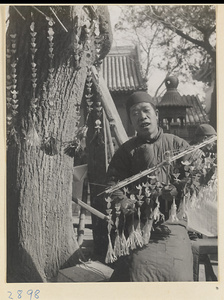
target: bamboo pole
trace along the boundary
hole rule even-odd
[[[140,172],[139,173],[119,182],[119,183],[113,186],[109,187],[103,192],[97,195],[98,196],[104,193],[106,193],[108,194],[113,192],[147,175],[154,172],[155,171],[159,168],[172,162],[186,155],[190,154],[195,151],[205,146],[206,145],[216,141],[217,140],[217,136],[214,136],[210,138],[197,145],[191,146],[185,150],[172,157],[169,158],[169,161],[166,159],[160,163],[153,167]]]
[[[87,210],[94,215],[100,218],[101,219],[108,221],[106,222],[111,222],[112,224],[112,222],[108,216],[106,215],[105,215],[99,211],[89,205],[85,203],[81,200],[78,198],[72,197],[72,201],[76,203]]]

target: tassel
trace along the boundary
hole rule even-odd
[[[129,249],[127,241],[124,234],[124,231],[122,231],[120,238],[120,243],[122,251],[122,255],[129,255],[130,251],[129,253]]]
[[[139,200],[137,201],[138,209],[138,222],[137,227],[135,231],[136,245],[142,247],[144,243],[143,244],[143,239],[141,229],[141,212],[140,208],[143,203],[143,201]],[[143,196],[136,196],[138,197],[143,198]]]
[[[177,217],[177,206],[175,202],[175,197],[173,197],[173,203],[172,203],[169,215],[169,217],[168,221],[173,222],[179,221],[179,219]]]
[[[40,144],[40,139],[35,128],[34,124],[32,122],[31,127],[27,134],[25,140],[26,138],[27,143],[31,146],[39,146]]]
[[[108,240],[109,240],[108,244],[108,248],[105,260],[105,263],[109,264],[110,263],[114,263],[117,259],[117,258],[113,249],[110,236],[108,233]]]
[[[112,263],[116,261],[117,259],[117,258],[114,251],[112,244],[110,235],[112,227],[111,222],[112,214],[111,204],[112,200],[111,197],[108,196],[105,200],[107,203],[107,207],[106,211],[108,215],[109,219],[107,227],[108,235],[108,248],[105,260],[105,263]]]
[[[123,254],[123,250],[122,248],[120,236],[118,230],[117,232],[114,244],[114,253],[116,257],[124,255]]]
[[[135,235],[134,230],[135,232],[134,228],[134,224],[133,226],[132,224],[131,231],[127,240],[127,244],[130,249],[132,250],[136,249],[135,239]]]
[[[107,231],[108,229],[108,248],[105,260],[105,263],[112,263],[116,261],[117,259],[117,258],[114,251],[112,244],[110,235],[112,226],[111,227],[111,222],[108,222]],[[111,218],[111,211],[112,211],[111,209],[107,209],[107,213],[108,213],[110,220]]]
[[[160,212],[159,207],[160,209],[160,204],[158,200],[158,196],[156,200],[157,206],[155,208],[153,212],[153,219],[155,220],[155,224],[159,222],[161,218],[162,222],[163,221],[165,220],[165,216]]]
[[[134,232],[134,234],[135,242],[136,246],[142,247],[143,245],[143,239],[140,227],[139,225]]]
[[[186,189],[184,187],[183,195],[184,193],[183,199],[180,204],[179,207],[178,211],[177,216],[179,220],[184,220],[185,218],[185,221],[187,217],[186,208],[186,203],[190,197],[190,193],[188,193],[190,192],[186,193]]]
[[[143,244],[146,245],[148,244],[151,236],[151,232],[152,228],[153,220],[152,218],[148,218],[142,230],[143,234],[142,233]]]
[[[134,214],[132,214],[132,220],[131,231],[128,237],[127,242],[128,247],[132,250],[136,249],[136,238],[134,224]]]
[[[121,247],[123,252],[123,255],[129,255],[130,251],[129,253],[129,249],[128,245],[127,240],[124,233],[125,229],[126,219],[125,215],[122,216],[124,217],[122,230],[120,238]]]
[[[127,244],[130,249],[133,250],[137,248],[138,246],[141,247],[143,246],[143,239],[141,233],[141,231],[137,230],[134,229],[134,225],[132,225],[131,230],[131,231],[127,240]]]
[[[120,203],[116,203],[115,205],[116,215],[116,219],[115,223],[116,229],[116,236],[114,244],[114,248],[115,256],[121,256],[122,254],[122,250],[120,241],[119,230],[119,218],[121,213],[120,208],[121,208],[121,204]]]

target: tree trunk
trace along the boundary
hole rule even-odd
[[[65,147],[75,138],[78,124],[79,109],[83,96],[88,67],[92,65],[96,59],[95,42],[95,36],[93,30],[93,22],[90,27],[91,33],[87,36],[84,29],[87,28],[88,20],[99,19],[99,15],[93,14],[94,10],[80,6],[74,6],[56,7],[56,14],[61,23],[54,19],[54,27],[48,23],[48,16],[54,17],[50,8],[38,6],[38,12],[32,7],[17,7],[23,19],[12,6],[7,37],[7,51],[9,59],[7,66],[7,78],[11,81],[7,88],[8,93],[7,112],[8,147],[7,153],[7,282],[42,282],[54,280],[59,269],[77,263],[79,248],[73,229],[72,216],[72,196],[73,158],[65,153]],[[17,99],[9,97],[13,91],[18,91]],[[82,48],[80,52],[75,48],[77,39]],[[49,41],[52,36],[54,44],[49,46]],[[13,99],[18,103],[18,107],[12,104]],[[86,15],[86,23],[81,23],[84,17]],[[50,56],[53,48],[54,57]]]

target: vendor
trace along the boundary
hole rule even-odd
[[[186,221],[176,219],[174,223],[169,220],[170,213],[174,197],[178,203],[180,195],[177,187],[174,186],[171,181],[171,172],[175,166],[171,165],[168,169],[165,165],[157,170],[156,177],[163,186],[169,185],[169,189],[163,188],[161,193],[157,200],[160,219],[152,230],[151,237],[144,247],[131,251],[130,255],[120,257],[114,264],[114,272],[110,281],[135,281],[139,282],[148,281],[193,281],[193,263],[191,245],[186,228]],[[107,177],[107,184],[113,185],[146,169],[154,167],[165,160],[167,153],[171,155],[182,151],[188,148],[189,144],[183,139],[172,134],[164,133],[162,129],[158,125],[158,113],[151,97],[148,93],[139,91],[132,94],[128,100],[126,106],[128,115],[133,126],[137,134],[119,147],[114,155],[108,168]],[[122,189],[114,192],[111,196],[115,202],[119,202],[122,210],[128,221],[133,208]],[[141,215],[142,227],[149,216],[153,208],[147,210],[147,205],[144,203],[141,207]],[[147,180],[146,176],[134,184],[137,185]]]

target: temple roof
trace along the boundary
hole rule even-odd
[[[192,107],[188,107],[186,110],[186,124],[189,125],[201,124],[205,123],[209,123],[209,119],[204,108],[203,107],[201,102],[198,96],[190,95],[183,95],[182,98]]]
[[[186,125],[196,125],[205,123],[209,123],[209,119],[203,106],[202,103],[197,95],[182,95],[181,98],[181,102],[185,103],[187,105],[186,110]],[[155,101],[157,102],[155,103],[161,103],[161,97],[156,97]],[[158,107],[158,104],[155,105]]]
[[[158,104],[157,106],[158,108],[163,107],[189,107],[189,103],[185,101],[185,97],[182,97],[174,88],[174,91],[170,89],[164,95],[162,99]]]
[[[110,92],[117,92],[143,90],[147,90],[146,82],[143,77],[141,71],[141,66],[139,60],[140,59],[138,47],[128,46],[118,46],[111,49],[107,56],[103,60],[101,69],[104,80],[105,79],[108,88]]]

